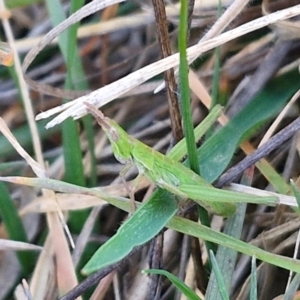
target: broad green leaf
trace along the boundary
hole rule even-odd
[[[165,225],[174,215],[177,211],[178,205],[172,196],[165,191],[159,189],[150,200],[143,205],[120,227],[115,235],[107,242],[99,248],[82,270],[82,274],[89,274],[117,262],[130,253],[135,246],[141,245],[153,238],[156,234],[162,230]]]
[[[300,88],[299,74],[295,71],[279,77],[271,81],[260,94],[255,97],[247,106],[224,127],[221,129],[212,137],[198,150],[198,155],[200,162],[201,175],[208,181],[211,182],[215,180],[224,170],[228,165],[236,149],[241,141],[247,137],[256,128],[261,125],[267,120],[276,115],[282,108],[295,91]]]

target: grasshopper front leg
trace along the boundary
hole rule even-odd
[[[130,214],[133,214],[136,209],[134,194],[135,194],[136,184],[135,182],[140,175],[140,173],[135,179],[132,187],[130,188],[125,178],[126,173],[129,171],[132,166],[132,164],[126,164],[124,168],[120,171],[119,175],[125,188],[127,193],[130,198]]]

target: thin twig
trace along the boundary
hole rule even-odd
[[[177,91],[177,86],[176,82],[173,67],[164,72],[164,78],[166,86],[167,96],[169,104],[169,109],[170,115],[171,125],[173,136],[175,143],[182,139],[183,135],[180,114],[179,103],[176,91]],[[158,42],[161,50],[162,58],[172,55],[169,36],[167,20],[164,2],[160,0],[152,0],[153,5],[156,19]]]
[[[62,297],[61,296],[60,300],[73,300],[80,296],[81,295],[88,289],[99,282],[102,279],[114,270],[120,268],[127,262],[129,257],[130,257],[141,250],[144,246],[148,244],[148,243],[145,244],[141,246],[137,247],[136,247],[124,258],[116,263],[113,264],[91,275]]]
[[[245,170],[267,155],[272,151],[279,147],[279,146],[292,137],[295,132],[300,129],[300,117],[299,117],[290,124],[275,135],[267,142],[259,148],[253,153],[249,155],[236,165],[228,170],[227,172],[220,177],[215,186],[220,188],[230,182],[238,176]]]

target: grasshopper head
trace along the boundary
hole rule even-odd
[[[96,119],[98,123],[102,128],[106,134],[110,142],[115,156],[117,160],[124,164],[132,162],[132,154],[131,156],[133,145],[133,141],[131,137],[114,121],[104,116],[103,113],[94,106],[88,102],[84,102],[87,109]]]
[[[115,156],[118,161],[124,164],[131,163],[132,161],[132,154],[131,156],[133,144],[131,137],[114,121],[105,117],[106,121],[108,122],[108,126],[104,127],[102,125],[102,127],[106,134],[110,142]]]
[[[127,164],[132,162],[132,154],[131,156],[132,148],[132,141],[131,137],[127,134],[125,130],[119,126],[116,122],[110,119],[108,119],[109,124],[109,128],[104,129],[109,140],[115,156],[118,161],[123,164]]]

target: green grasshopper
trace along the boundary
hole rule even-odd
[[[122,164],[129,165],[133,164],[137,167],[140,174],[144,174],[149,180],[184,200],[191,199],[198,203],[210,212],[226,217],[232,215],[237,207],[234,203],[242,202],[272,204],[278,200],[274,197],[260,197],[242,193],[216,189],[201,177],[180,163],[175,161],[168,157],[158,152],[129,135],[114,121],[103,115],[103,113],[90,103],[85,102],[87,109],[96,119],[98,123],[102,128],[110,141],[115,158]]]

